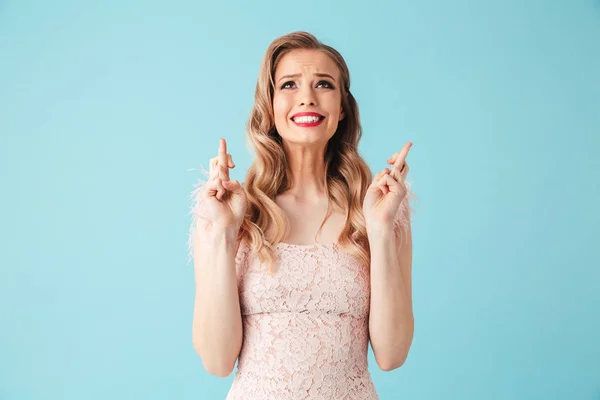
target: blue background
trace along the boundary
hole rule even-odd
[[[600,183],[600,2],[596,1],[491,1],[283,2],[262,0],[250,2],[0,1],[0,163],[2,195],[0,199],[0,399],[224,399],[232,381],[207,374],[192,347],[191,332],[194,292],[193,265],[187,259],[190,194],[203,166],[217,153],[220,136],[226,138],[237,165],[231,177],[242,180],[252,156],[245,144],[244,127],[251,108],[260,60],[272,39],[292,31],[305,29],[339,50],[348,62],[365,132],[359,149],[374,171],[386,167],[386,159],[408,141],[414,142],[409,158],[413,188],[420,199],[413,217],[415,338],[406,364],[388,374],[379,370],[369,349],[370,370],[381,399],[600,399]]]

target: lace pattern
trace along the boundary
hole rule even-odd
[[[279,243],[276,247],[278,270],[273,276],[261,269],[257,257],[251,255],[243,242],[236,257],[241,263],[237,271],[241,307],[244,326],[244,339],[233,384],[226,399],[378,399],[368,368],[367,358],[368,346],[368,319],[370,300],[370,274],[366,265],[341,249],[337,243],[326,245],[298,245]]]
[[[275,246],[277,260],[279,267],[273,276],[262,267],[246,242],[242,241],[236,254],[236,272],[243,323],[243,342],[232,386],[225,400],[289,400],[306,399],[329,400],[372,400],[379,399],[369,373],[367,360],[369,336],[368,323],[370,300],[370,275],[368,266],[345,251],[337,242],[329,244],[299,245],[280,243]],[[408,177],[405,182],[407,194],[393,221],[396,234],[404,240],[410,224],[411,202],[415,198]],[[199,194],[205,182],[200,180],[192,194],[193,202],[191,207],[192,223],[188,240],[189,262],[193,257],[193,236],[196,221],[200,214]]]

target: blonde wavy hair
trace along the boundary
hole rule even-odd
[[[362,134],[358,105],[350,90],[350,72],[341,54],[333,48],[320,42],[315,36],[306,32],[293,32],[275,39],[268,48],[262,60],[255,92],[255,101],[246,128],[247,138],[256,154],[255,160],[248,170],[243,184],[249,200],[245,218],[238,235],[238,242],[245,241],[262,263],[267,265],[270,273],[276,272],[274,246],[283,240],[288,230],[289,223],[283,211],[275,202],[276,196],[290,189],[290,171],[283,148],[281,137],[275,127],[273,106],[274,76],[279,60],[290,51],[298,49],[308,49],[321,51],[330,57],[339,68],[341,77],[342,106],[345,117],[339,122],[336,132],[327,144],[324,159],[326,170],[325,185],[329,201],[328,212],[319,229],[319,233],[330,214],[332,205],[346,216],[345,225],[337,241],[342,246],[347,248],[350,253],[370,266],[370,252],[364,216],[362,210],[363,199],[372,180],[371,170],[358,152],[358,144]]]

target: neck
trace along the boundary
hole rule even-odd
[[[285,193],[290,195],[301,201],[311,202],[315,202],[326,194],[326,190],[325,175],[326,175],[324,157],[325,147],[315,148],[311,148],[303,146],[295,146],[292,144],[284,147],[290,170],[290,187]]]

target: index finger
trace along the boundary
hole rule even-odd
[[[400,170],[405,161],[410,148],[412,145],[412,143],[408,142],[402,149],[398,155],[392,167],[392,170]]]
[[[220,145],[218,155],[218,165],[225,167],[228,167],[227,146],[226,142],[224,138],[220,138]]]

